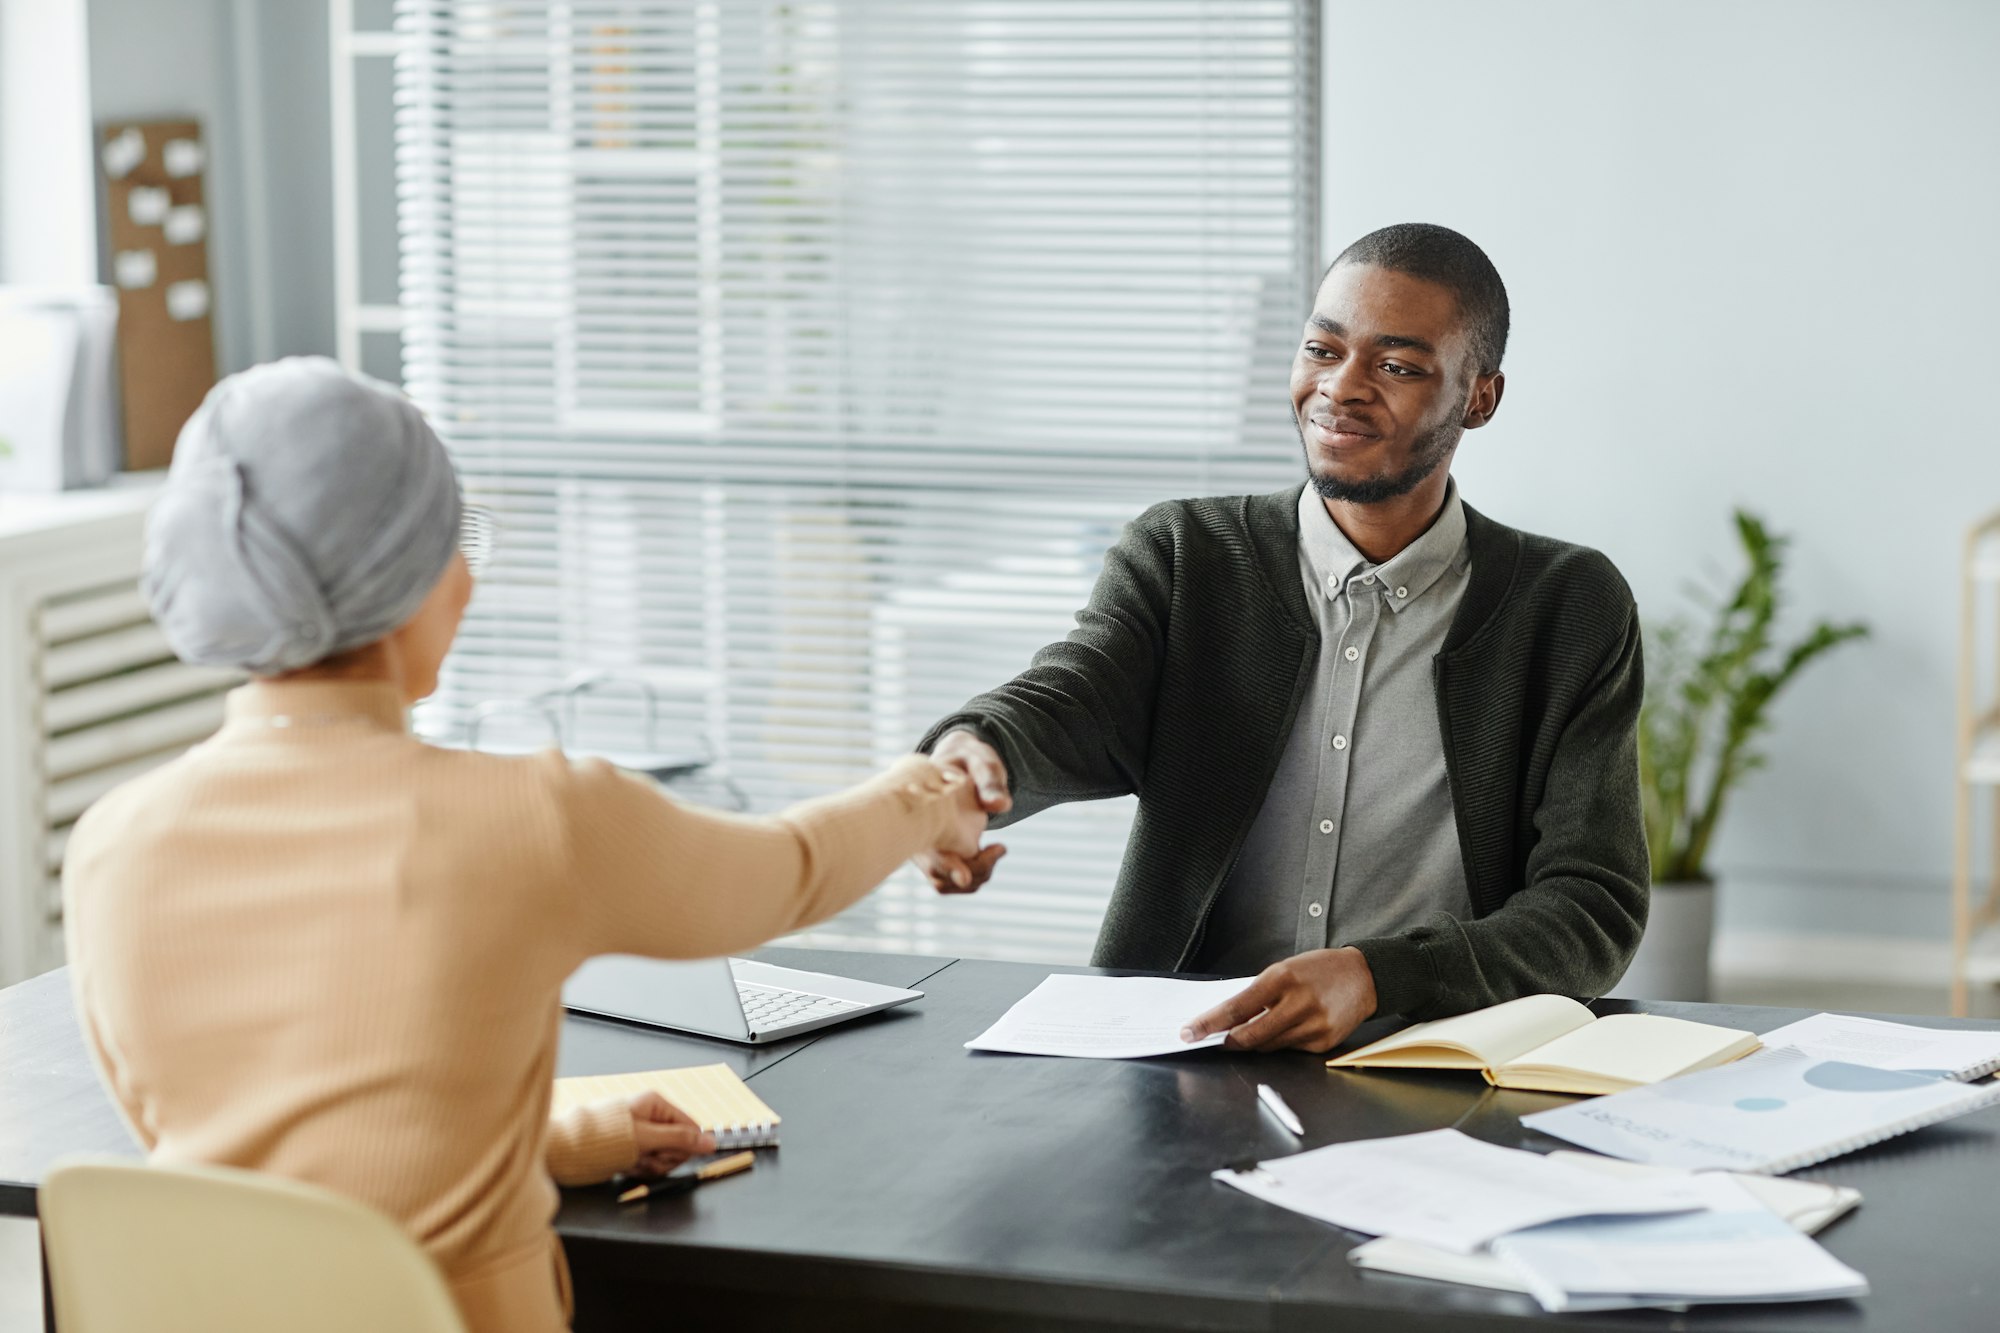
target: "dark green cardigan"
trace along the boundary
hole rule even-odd
[[[1297,487],[1277,494],[1174,501],[1152,507],[1123,531],[1069,637],[1042,650],[1019,676],[936,724],[919,746],[927,752],[947,729],[968,727],[995,747],[1006,763],[1016,806],[996,827],[1060,802],[1138,794],[1138,813],[1093,959],[1098,966],[1152,970],[1185,969],[1201,941],[1209,913],[1259,810],[1318,662],[1320,639],[1298,575]],[[1642,692],[1641,636],[1632,595],[1613,565],[1600,553],[1495,524],[1467,506],[1470,581],[1433,671],[1447,769],[1474,920],[1439,915],[1401,935],[1354,941],[1372,967],[1381,1014],[1432,1018],[1543,991],[1592,998],[1617,982],[1638,943],[1648,911],[1648,861],[1638,786],[1635,730]]]

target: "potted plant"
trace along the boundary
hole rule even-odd
[[[1748,568],[1731,596],[1712,599],[1712,618],[1704,632],[1684,617],[1648,629],[1646,692],[1638,727],[1642,795],[1653,882],[1649,924],[1642,946],[1615,993],[1636,998],[1707,1000],[1715,886],[1708,856],[1728,798],[1743,780],[1767,762],[1757,740],[1769,727],[1769,709],[1778,695],[1809,663],[1846,641],[1867,636],[1865,624],[1820,622],[1787,648],[1773,641],[1787,537],[1772,535],[1757,516],[1739,508],[1733,518]]]

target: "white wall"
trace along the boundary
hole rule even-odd
[[[1772,768],[1741,795],[1719,846],[1728,927],[1938,937],[1946,930],[1958,536],[1976,514],[2000,507],[2000,429],[1986,419],[1986,387],[2000,350],[2000,268],[1992,222],[2000,213],[2000,5],[1980,0],[1715,0],[1606,4],[1596,0],[1439,0],[1423,9],[1334,0],[1324,5],[1326,253],[1378,224],[1420,218],[1462,228],[1495,257],[1516,305],[1508,400],[1496,425],[1469,437],[1457,468],[1469,498],[1498,518],[1602,547],[1624,568],[1649,616],[1679,608],[1683,584],[1703,567],[1730,568],[1729,506],[1749,503],[1794,538],[1793,627],[1816,615],[1870,620],[1877,637],[1821,664],[1779,705]],[[201,115],[216,147],[214,248],[222,365],[333,345],[325,0],[90,0],[94,116]]]
[[[239,7],[256,9],[254,47],[263,106],[268,220],[271,249],[271,311],[273,355],[334,353],[332,192],[328,21],[326,0],[237,0]]]
[[[97,266],[93,238],[96,215],[91,143],[87,124],[89,83],[84,0],[0,0],[0,283],[68,287],[96,281]]]
[[[262,232],[249,226],[245,118],[241,115],[231,8],[228,0],[89,0],[93,134],[104,122],[185,117],[199,121],[209,151],[204,182],[209,218],[209,277],[214,300],[218,364],[224,372],[248,363],[254,289],[250,272],[253,247],[263,243]]]
[[[1724,929],[1933,936],[1948,932],[1959,540],[1975,516],[2000,508],[2000,435],[1989,406],[2000,349],[2000,75],[2000,6],[1977,0],[1687,0],[1639,5],[1580,0],[1440,0],[1421,9],[1335,0],[1324,6],[1325,254],[1392,221],[1427,220],[1459,228],[1488,250],[1507,282],[1515,316],[1503,413],[1465,442],[1456,469],[1468,500],[1498,519],[1597,546],[1616,559],[1649,617],[1671,614],[1701,569],[1734,570],[1729,507],[1747,504],[1793,536],[1791,628],[1817,616],[1868,620],[1876,637],[1823,661],[1778,705],[1772,760],[1730,812],[1715,859],[1725,878]]]
[[[216,317],[218,367],[222,374],[273,356],[332,350],[331,168],[327,104],[327,14],[325,0],[88,0],[93,121],[188,116],[201,121],[211,152],[205,183],[211,214],[209,256]]]

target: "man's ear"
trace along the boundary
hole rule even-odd
[[[1505,381],[1504,372],[1497,371],[1476,376],[1462,423],[1465,429],[1475,429],[1488,423],[1497,412],[1503,396]]]

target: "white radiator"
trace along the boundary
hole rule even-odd
[[[30,497],[0,497],[0,737],[0,964],[0,986],[32,976],[62,962],[60,873],[68,836],[79,814],[109,789],[171,758],[214,731],[223,717],[222,695],[237,679],[230,673],[186,666],[175,659],[148,615],[137,587],[144,517],[158,484],[141,482],[106,491]]]

